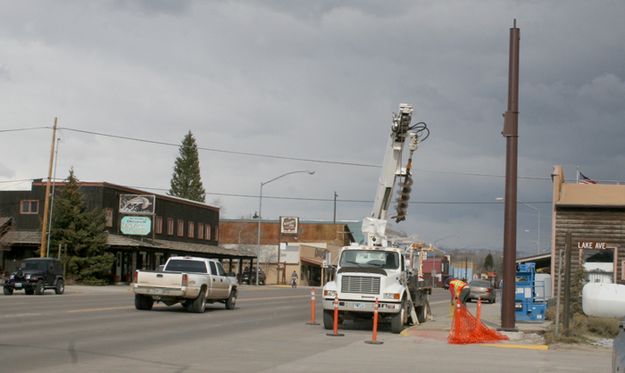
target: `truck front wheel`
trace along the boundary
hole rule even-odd
[[[154,301],[152,297],[141,294],[135,294],[135,308],[138,310],[151,310],[153,306]]]
[[[403,300],[401,305],[400,312],[392,316],[391,321],[391,329],[392,333],[398,334],[402,331],[407,320],[407,308],[405,300]]]

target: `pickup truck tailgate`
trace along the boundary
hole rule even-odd
[[[180,288],[182,285],[182,273],[162,272],[139,271],[138,273],[137,284],[141,286],[162,287],[171,287]]]
[[[136,283],[134,285],[134,292],[138,294],[142,294],[158,296],[183,297],[189,295],[191,289],[188,289],[187,286],[182,284],[183,273],[177,272],[164,272],[138,271]]]

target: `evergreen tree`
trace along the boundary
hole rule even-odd
[[[203,187],[200,175],[200,169],[197,146],[196,142],[190,130],[186,136],[185,136],[179,149],[179,156],[176,158],[174,170],[170,184],[169,194],[175,196],[201,202],[205,202],[205,191]]]
[[[494,266],[494,263],[492,255],[490,253],[485,257],[484,262],[484,264],[483,265],[486,270],[492,270]]]
[[[99,209],[87,209],[83,195],[79,188],[78,181],[72,168],[64,186],[55,201],[50,238],[51,248],[57,249],[60,245],[67,250],[63,252],[63,260],[69,278],[88,284],[107,284],[114,260],[113,254],[105,252],[106,245],[105,218],[103,211]]]

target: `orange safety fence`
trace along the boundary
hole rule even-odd
[[[467,310],[466,305],[458,303],[455,309],[450,332],[448,339],[448,343],[453,344],[468,344],[494,342],[504,340],[508,340],[509,338],[493,329],[489,328]]]

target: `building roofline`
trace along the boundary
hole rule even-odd
[[[157,198],[171,201],[185,204],[198,207],[207,208],[216,211],[220,211],[219,207],[212,206],[205,203],[195,201],[179,197],[156,193],[143,190],[131,187],[100,181],[102,182],[91,182],[79,181],[77,185],[88,187],[99,187],[108,188],[120,191],[128,192],[134,194],[149,194],[157,196]],[[32,186],[45,186],[47,183],[40,179],[33,181]],[[55,181],[52,183],[56,186],[63,186],[67,183],[64,181]]]

